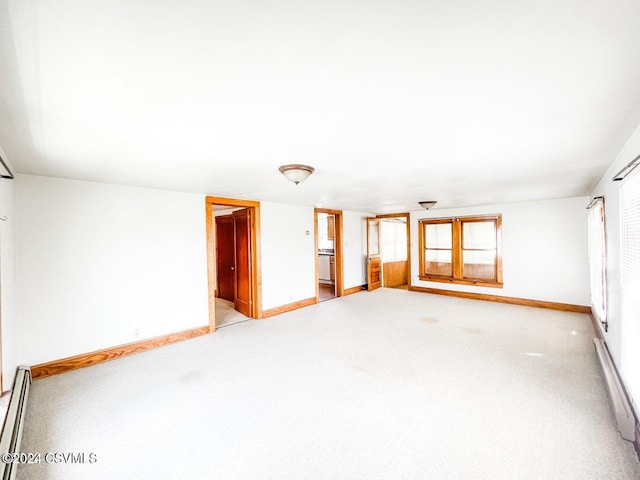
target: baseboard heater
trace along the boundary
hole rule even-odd
[[[606,346],[603,340],[598,338],[594,338],[595,348],[603,371],[608,392],[611,403],[620,433],[623,438],[630,441],[635,441],[635,418],[631,407],[628,401],[623,388],[609,354]]]
[[[20,366],[17,370],[6,416],[0,437],[0,455],[5,454],[12,454],[19,453],[28,397],[32,380],[29,366]],[[10,480],[15,478],[17,470],[17,463],[10,463],[0,462],[0,480]]]

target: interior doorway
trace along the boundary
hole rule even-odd
[[[209,302],[209,326],[211,333],[220,327],[262,316],[259,261],[260,255],[259,249],[260,207],[258,202],[218,197],[206,197],[207,254]]]
[[[380,222],[380,243],[382,287],[407,289],[411,286],[410,271],[410,225],[408,213],[400,213],[398,214],[378,215]]]
[[[213,214],[215,221],[215,244],[216,266],[215,285],[216,307],[222,307],[229,306],[219,301],[223,300],[232,304],[232,308],[247,318],[251,317],[251,261],[250,257],[251,247],[249,235],[251,230],[250,219],[251,214],[248,208],[238,208],[214,205]],[[223,324],[228,324],[231,320],[227,314],[222,318],[220,314],[216,318],[216,326],[219,327]],[[238,316],[233,316],[235,324]]]
[[[382,281],[381,256],[380,247],[381,249],[381,220],[378,218],[366,218],[367,255],[366,259],[367,265],[367,290],[372,291],[380,288]]]
[[[216,241],[215,245],[216,255],[216,297],[226,300],[230,302],[234,302],[235,294],[235,228],[233,214],[227,214],[216,216],[214,211],[215,221],[215,233]]]
[[[316,208],[315,213],[315,219],[314,223],[315,233],[316,265],[316,303],[328,300],[344,295],[342,260],[342,212],[337,210],[323,209]]]

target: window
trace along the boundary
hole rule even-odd
[[[591,294],[591,304],[595,316],[604,326],[606,332],[607,329],[607,302],[606,291],[607,287],[606,270],[605,212],[603,197],[595,197],[589,206],[588,229]]]
[[[620,193],[621,215],[621,320],[620,330],[625,333],[622,336],[621,362],[622,368],[621,373],[626,383],[631,397],[636,399],[640,398],[640,350],[638,346],[640,342],[640,203],[640,174],[635,174],[624,181]]]
[[[381,221],[381,235],[382,241],[381,256],[383,262],[395,262],[407,260],[407,231],[405,218],[383,218]]]
[[[419,275],[421,280],[435,281],[495,287],[502,287],[501,221],[501,215],[488,215],[484,216],[425,219],[419,221],[419,254],[420,268]]]

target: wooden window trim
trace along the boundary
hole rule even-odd
[[[503,288],[502,265],[502,214],[461,217],[419,219],[418,245],[419,251],[419,279],[425,281],[440,282],[452,284],[458,284],[497,288]],[[435,250],[452,251],[452,275],[432,274],[427,273],[425,267],[425,240],[426,226],[435,224],[452,224],[452,249],[434,248],[428,250]],[[463,249],[463,223],[485,222],[490,221],[495,222],[496,245],[495,249]],[[477,277],[464,276],[463,266],[463,250],[474,251],[495,251],[495,266],[496,276],[495,280]]]

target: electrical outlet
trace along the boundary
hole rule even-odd
[[[140,336],[140,332],[139,328],[135,328],[134,331],[134,337],[137,338]]]

